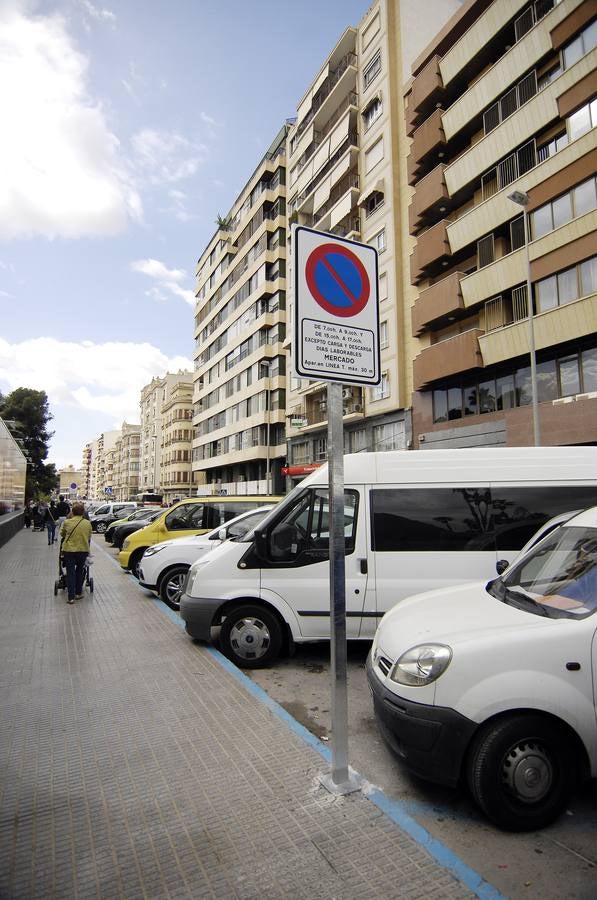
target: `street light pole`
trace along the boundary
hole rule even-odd
[[[523,215],[525,244],[526,266],[527,300],[527,312],[529,339],[529,347],[531,378],[531,390],[534,445],[539,447],[541,444],[538,405],[536,358],[535,343],[532,291],[529,248],[530,238],[530,231],[527,207],[529,200],[528,194],[522,191],[516,190],[507,196],[512,201],[523,208]]]

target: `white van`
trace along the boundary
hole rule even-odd
[[[381,616],[397,602],[411,594],[494,575],[497,559],[512,559],[540,526],[558,513],[597,504],[597,447],[521,447],[367,453],[352,454],[344,457],[347,638],[372,639]],[[190,636],[209,641],[212,626],[221,625],[220,642],[224,652],[241,667],[271,665],[285,643],[329,639],[330,633],[328,518],[328,473],[326,465],[305,479],[243,540],[221,545],[191,566],[181,598],[180,612]]]
[[[407,598],[387,613],[380,623],[367,662],[367,675],[381,732],[398,757],[418,776],[450,786],[467,781],[475,801],[495,824],[507,830],[530,830],[548,825],[563,811],[573,785],[584,776],[597,777],[597,506],[561,524],[527,552],[500,577],[486,583],[465,584]]]

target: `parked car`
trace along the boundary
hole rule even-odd
[[[251,510],[260,505],[270,505],[282,498],[264,495],[248,496],[212,495],[186,499],[162,512],[152,523],[125,539],[122,550],[117,557],[124,571],[130,570],[136,577],[142,556],[147,547],[163,541],[195,534],[203,534],[228,521],[243,512]]]
[[[105,541],[109,543],[113,543],[114,529],[122,524],[130,522],[144,522],[146,525],[150,516],[156,511],[161,512],[161,507],[150,507],[148,506],[137,509],[125,516],[112,522],[107,528],[104,534]],[[143,527],[141,524],[139,527]]]
[[[597,507],[593,507],[560,524],[516,561],[500,576],[487,583],[471,583],[421,594],[402,601],[386,614],[379,625],[367,662],[367,674],[380,731],[399,758],[420,777],[451,787],[466,781],[476,802],[493,823],[506,830],[533,830],[548,825],[562,813],[577,779],[597,776]]]
[[[175,608],[179,608],[179,601],[183,583],[190,566],[197,559],[221,544],[225,540],[237,540],[246,534],[274,507],[265,505],[244,513],[228,521],[225,525],[217,527],[207,534],[184,537],[156,544],[145,550],[139,568],[139,579],[140,585],[160,595],[161,599]]]
[[[115,527],[113,534],[112,545],[120,550],[128,536],[147,526],[157,518],[163,511],[161,508],[152,511],[149,515],[139,520],[129,521],[120,524]]]
[[[135,510],[138,505],[134,502],[113,502],[104,504],[96,509],[89,517],[94,532],[103,533],[112,522],[127,515]]]

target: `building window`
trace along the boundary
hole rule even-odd
[[[568,132],[570,140],[575,140],[587,132],[597,124],[597,99],[595,99],[580,108],[567,119]]]
[[[585,28],[567,45],[563,48],[562,55],[564,68],[568,68],[597,46],[597,20],[595,20]]]
[[[384,204],[384,194],[379,191],[373,191],[367,198],[365,202],[365,215],[368,217],[373,214],[376,210]]]
[[[363,88],[366,90],[374,80],[381,69],[381,54],[379,51],[368,64],[363,71]]]
[[[380,301],[387,299],[388,295],[388,282],[387,273],[380,273],[379,280],[379,297]]]
[[[325,461],[327,458],[327,437],[316,438],[314,447],[315,451],[315,461]]]
[[[384,451],[405,449],[405,431],[403,422],[395,422],[374,426],[372,430],[373,436],[373,451]]]
[[[536,282],[535,289],[538,313],[564,305],[577,299],[595,292],[597,288],[597,257],[593,257],[580,264]]]
[[[386,233],[384,228],[375,235],[373,237],[369,242],[370,245],[376,248],[379,253],[383,252],[386,248]]]
[[[593,177],[564,194],[532,212],[530,217],[532,238],[536,239],[548,233],[574,219],[597,207],[597,179]]]
[[[371,388],[371,400],[374,401],[386,398],[390,396],[390,391],[388,373],[384,371],[381,376],[381,380],[379,384]]]
[[[367,174],[384,158],[384,149],[383,138],[380,138],[369,150],[365,152],[365,170]]]
[[[298,443],[291,446],[292,460],[293,464],[297,465],[306,464],[311,462],[310,455],[310,445],[307,441]]]
[[[383,349],[389,346],[388,332],[388,323],[386,319],[380,323],[380,348]]]
[[[349,432],[349,447],[351,454],[365,450],[367,446],[367,436],[365,428],[360,428],[353,431]]]
[[[377,96],[366,108],[363,113],[363,118],[365,131],[367,131],[382,114],[383,108],[381,99]]]

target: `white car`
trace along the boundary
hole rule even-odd
[[[243,537],[272,509],[274,505],[264,505],[239,515],[222,525],[205,534],[182,537],[152,545],[146,549],[140,562],[139,577],[140,585],[159,594],[162,600],[177,609],[183,583],[190,565],[202,556],[229,539],[233,540]]]
[[[550,824],[564,809],[573,786],[584,777],[597,777],[597,506],[562,523],[520,557],[501,576],[487,583],[469,583],[410,597],[389,610],[380,622],[367,663],[367,674],[380,731],[399,758],[419,777],[450,786],[466,780],[474,799],[492,822],[505,830],[531,830]]]

